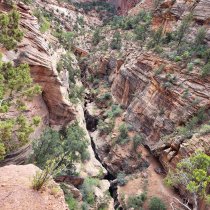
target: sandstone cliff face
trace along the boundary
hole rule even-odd
[[[53,17],[59,19],[61,22],[62,27],[66,29],[66,31],[73,31],[73,27],[78,17],[83,17],[85,22],[88,23],[84,25],[84,28],[86,31],[91,30],[89,26],[101,26],[102,24],[102,20],[101,22],[98,18],[92,17],[91,16],[79,13],[77,15],[77,11],[76,13],[75,8],[68,4],[65,4],[65,6],[63,1],[60,5],[56,0],[56,2],[49,0],[46,5],[46,2],[42,2],[41,0],[37,0],[35,5],[37,8],[41,8],[50,14],[52,10],[53,12]],[[84,3],[82,2],[76,2],[79,3]]]
[[[33,176],[39,168],[31,164],[27,165],[21,166],[12,165],[3,167],[0,168],[0,209],[3,210],[17,209],[28,210],[28,209],[35,210],[39,209],[54,210],[68,210],[65,200],[63,192],[59,186],[51,179],[47,187],[40,191],[36,191],[30,188],[31,182],[29,178]],[[55,185],[58,189],[58,192],[53,194],[53,188]]]
[[[160,58],[156,55],[150,53],[144,54],[131,66],[127,65],[122,66],[113,83],[112,88],[112,92],[116,99],[121,103],[125,103],[129,106],[127,110],[127,121],[137,130],[145,135],[146,143],[149,147],[151,151],[155,149],[161,137],[170,133],[178,126],[181,125],[202,106],[209,106],[209,97],[208,80],[204,82],[200,79],[196,71],[190,76],[179,72],[184,70],[183,68],[168,60]],[[162,76],[170,72],[171,71],[174,71],[173,76],[177,77],[172,88],[166,88],[160,83],[163,83]],[[162,64],[166,64],[164,71],[161,75],[155,76],[151,73]],[[190,96],[188,99],[184,99],[182,95],[187,88],[189,88]],[[198,106],[194,107],[193,102],[195,98],[198,98],[200,102]],[[163,108],[165,113],[162,115],[158,115],[159,111]],[[136,96],[134,100],[132,100],[134,92]]]
[[[18,10],[21,15],[20,26],[21,29],[25,30],[25,36],[21,43],[18,43],[17,52],[13,51],[6,51],[3,49],[1,49],[1,53],[3,53],[3,61],[12,61],[15,65],[21,63],[28,62],[31,70],[31,75],[34,79],[34,83],[38,83],[42,88],[42,94],[34,99],[34,101],[30,103],[27,103],[27,111],[23,112],[27,118],[29,122],[33,116],[40,116],[42,120],[41,124],[31,136],[32,139],[39,137],[40,134],[43,128],[50,125],[60,127],[74,119],[75,119],[75,110],[69,101],[65,97],[65,89],[67,89],[63,83],[58,76],[55,64],[52,62],[49,51],[48,45],[39,30],[39,27],[36,18],[30,15],[30,11],[28,7],[21,3],[18,3]],[[18,164],[22,163],[30,150],[30,145],[26,145],[25,147],[19,149],[12,152],[6,156],[5,160],[1,162],[1,166],[9,163],[12,164]],[[5,7],[4,3],[0,3],[0,12],[6,13],[10,11]],[[12,112],[8,113],[8,117],[17,117],[20,113],[12,110]]]
[[[123,16],[127,14],[129,10],[133,8],[138,2],[138,0],[106,0],[108,3],[116,7],[117,11],[118,11],[119,15],[122,15]]]

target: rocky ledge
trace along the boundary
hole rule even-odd
[[[0,168],[0,209],[8,210],[13,209],[20,210],[35,210],[39,209],[54,210],[68,210],[68,207],[66,205],[64,196],[63,192],[59,186],[51,179],[48,186],[39,191],[36,191],[30,188],[31,182],[29,179],[31,177],[36,173],[36,171],[40,169],[32,164],[28,165],[20,165],[22,166],[11,165]],[[58,190],[53,190],[56,188]]]

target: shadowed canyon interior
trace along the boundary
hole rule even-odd
[[[210,174],[210,110],[210,1],[206,0],[35,0],[14,1],[10,0],[1,0],[0,6],[0,65],[0,210],[18,209],[81,210],[112,210],[116,209],[125,210],[167,210],[208,210]],[[22,74],[23,64],[28,65],[29,76],[33,79],[32,85],[24,85],[27,69]],[[39,85],[40,93],[26,91],[35,84]],[[10,45],[14,40],[17,46],[10,49],[4,47]],[[25,35],[21,38],[16,34],[22,30]],[[41,120],[38,126],[34,125],[37,119]],[[27,96],[34,100],[26,100]]]

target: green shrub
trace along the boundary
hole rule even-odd
[[[140,209],[140,208],[144,203],[147,197],[146,198],[146,193],[142,193],[141,195],[136,195],[131,197],[131,196],[129,197],[127,203],[129,208],[134,208],[135,210]]]
[[[202,53],[202,58],[205,58],[207,62],[210,60],[210,49],[207,50]]]
[[[203,44],[206,36],[207,31],[206,27],[204,27],[200,28],[197,32],[197,33],[194,43],[197,48],[198,46]]]
[[[165,36],[164,36],[161,38],[161,42],[164,44],[168,44],[170,42],[174,39],[173,33],[171,32],[166,32]]]
[[[122,143],[120,144],[124,145],[130,140],[128,136],[128,129],[127,129],[125,124],[123,124],[119,126],[119,130],[120,134],[119,135],[116,139],[115,141],[118,143]]]
[[[153,73],[154,75],[158,75],[161,74],[166,66],[166,64],[163,64],[159,66],[158,69],[154,70]]]
[[[200,59],[196,59],[195,61],[194,59],[194,63],[199,64],[201,63],[201,60]]]
[[[119,185],[122,186],[126,185],[128,181],[125,177],[123,173],[119,173],[118,175],[117,173],[117,180]]]
[[[88,203],[84,202],[83,202],[81,206],[81,209],[84,210],[89,210],[89,206]]]
[[[198,118],[194,116],[193,118],[189,120],[186,124],[186,129],[190,131],[192,131],[195,127],[198,122]]]
[[[159,54],[165,51],[164,50],[164,49],[158,45],[154,47],[156,48],[153,49],[153,51]]]
[[[197,114],[198,122],[201,123],[206,119],[208,118],[208,116],[205,112],[206,106],[202,106],[204,107],[200,107],[202,108],[198,110]]]
[[[110,46],[112,49],[116,49],[120,50],[122,45],[121,36],[120,31],[117,30],[115,34],[113,35],[113,39],[111,41]]]
[[[205,77],[209,76],[210,70],[210,62],[206,64],[202,69],[202,71],[201,76],[204,77]]]
[[[160,41],[162,37],[163,30],[163,26],[161,26],[156,32],[154,29],[150,30],[150,38],[151,38],[149,42],[147,44],[147,48],[149,49],[154,47],[159,44]]]
[[[43,17],[42,16],[43,22],[43,23],[40,29],[41,32],[44,33],[50,28],[50,23]]]
[[[32,0],[22,0],[23,3],[27,5],[31,5],[32,4]]]
[[[181,61],[181,56],[176,56],[174,59],[175,62]]]
[[[93,204],[94,202],[94,186],[99,186],[100,182],[98,179],[91,178],[89,177],[90,178],[85,178],[80,190],[81,194],[82,192],[83,197],[83,201],[85,201],[90,204]]]
[[[164,86],[169,88],[173,86],[174,85],[170,82],[166,82],[164,85]]]
[[[160,198],[154,197],[150,199],[149,209],[152,210],[167,210],[167,206],[165,204]]]
[[[121,103],[120,106],[121,109],[126,109],[126,105],[123,103]]]
[[[66,203],[68,204],[69,210],[79,210],[79,205],[77,201],[77,199],[76,201],[73,197],[73,194],[67,194],[65,197]]]
[[[187,66],[188,70],[191,71],[193,70],[194,64],[192,63],[188,63]]]
[[[158,114],[160,117],[163,113],[164,115],[164,108],[162,107],[159,112]]]
[[[210,132],[210,125],[204,124],[206,125],[202,125],[200,129],[200,134],[202,135],[206,134]]]
[[[96,78],[93,82],[94,87],[95,86],[98,85],[100,81],[98,81],[100,80]]]
[[[190,57],[190,53],[189,52],[185,52],[182,56],[184,59],[188,59]]]
[[[114,117],[113,112],[110,110],[109,109],[105,115],[105,117],[111,118],[110,119]]]
[[[107,123],[103,120],[100,119],[98,123],[98,129],[102,132],[103,132],[107,135],[112,131],[115,125],[115,119],[113,119],[109,122]]]
[[[129,124],[127,124],[126,127],[129,131],[133,130],[133,126]]]
[[[63,172],[63,175],[71,175],[75,174],[76,169],[74,164],[78,162],[84,162],[89,156],[87,150],[88,144],[89,146],[89,141],[85,137],[86,135],[83,129],[78,124],[78,122],[73,122],[75,123],[70,124],[67,131],[65,127],[59,132],[48,127],[45,128],[41,134],[39,139],[35,139],[32,143],[33,154],[30,155],[28,162],[32,163],[36,162],[36,165],[43,170],[46,168],[46,161],[56,159],[64,154],[66,154],[65,158],[59,161],[59,165],[67,165],[67,170]],[[68,156],[67,154],[71,154],[71,160],[65,160]]]
[[[62,71],[62,64],[63,63],[59,62],[57,64],[57,70],[58,72]]]
[[[100,97],[101,102],[102,101],[107,100],[112,98],[112,94],[110,92],[106,92],[105,94]]]
[[[193,103],[194,106],[198,105],[200,102],[198,98],[195,98],[195,99]]]
[[[134,151],[136,151],[138,147],[142,142],[143,141],[143,137],[140,135],[134,135],[132,139],[133,143],[132,146]]]
[[[97,28],[94,33],[93,36],[92,40],[93,44],[93,45],[97,45],[101,40],[101,32],[100,28]]]
[[[191,89],[187,88],[186,89],[183,94],[182,97],[186,99],[188,97],[189,91]]]
[[[122,111],[117,105],[113,105],[111,106],[112,112],[114,117],[121,116],[119,115],[123,112]]]
[[[83,86],[80,87],[76,85],[73,85],[72,89],[70,90],[69,97],[70,101],[74,104],[76,104],[80,101],[79,100],[83,101],[84,100],[83,96],[85,92],[85,87]]]

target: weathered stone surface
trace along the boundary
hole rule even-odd
[[[21,43],[18,43],[17,52],[13,50],[7,51],[4,49],[0,49],[0,52],[3,53],[3,61],[11,61],[16,64],[28,62],[31,71],[31,75],[34,83],[38,83],[42,88],[42,94],[34,99],[34,101],[30,103],[26,102],[27,110],[24,114],[29,122],[35,116],[40,116],[42,120],[41,124],[31,136],[31,139],[38,138],[43,128],[50,125],[53,126],[55,125],[59,127],[69,122],[75,118],[75,110],[70,102],[65,98],[67,92],[63,90],[69,88],[64,86],[58,75],[56,68],[51,59],[49,49],[47,44],[39,30],[39,27],[36,18],[27,13],[28,7],[21,3],[18,7],[19,13],[21,14],[20,25],[20,29],[24,29],[25,33],[25,36]],[[1,163],[1,165],[9,164],[19,164],[23,162],[28,154],[30,150],[30,145],[28,145],[23,148],[13,151],[6,156],[6,160]],[[9,117],[15,117],[21,113],[16,111],[12,110],[6,115]],[[5,13],[9,12],[7,8],[2,1],[0,4],[0,11]]]
[[[95,150],[96,153],[100,160],[101,160],[102,164],[106,166],[106,168],[111,175],[115,176],[122,170],[127,173],[131,173],[138,167],[138,163],[132,159],[130,152],[120,147],[116,149],[115,147],[111,146],[111,142],[113,141],[117,134],[113,133],[112,137],[104,135],[101,135],[99,130],[93,131],[95,132],[90,133],[90,135],[94,144]]]
[[[197,20],[202,21],[204,21],[205,22],[210,20],[210,2],[206,0],[201,0],[196,6],[194,10],[194,16]]]
[[[114,5],[117,9],[119,14],[124,16],[125,15],[129,12],[128,11],[134,7],[135,7],[135,6],[138,2],[138,0],[108,0],[106,1],[112,5]]]
[[[68,210],[65,200],[63,192],[57,184],[51,179],[47,187],[44,187],[42,191],[37,191],[30,188],[31,182],[28,178],[34,176],[36,172],[41,169],[31,164],[28,165],[20,165],[22,166],[11,165],[0,168],[0,209],[5,210],[18,209],[25,210],[30,210],[28,209],[35,210],[39,209],[54,210]],[[58,190],[55,194],[52,193],[53,186],[57,186]]]
[[[73,194],[73,198],[77,200],[78,202],[82,201],[83,196],[82,195],[80,191],[76,188],[70,185],[64,183],[64,187],[65,186],[68,193]]]
[[[146,143],[150,148],[151,150],[155,149],[162,135],[166,135],[171,132],[179,125],[184,122],[202,105],[209,105],[209,101],[208,84],[203,82],[199,77],[194,78],[193,80],[183,74],[180,75],[175,73],[177,79],[172,88],[164,88],[161,84],[163,81],[160,76],[153,76],[152,72],[163,64],[167,64],[162,75],[166,74],[173,70],[176,72],[181,68],[171,61],[158,58],[158,56],[151,54],[144,54],[132,65],[123,65],[115,79],[112,86],[112,92],[115,97],[120,103],[124,103],[129,106],[127,110],[127,120],[135,129],[143,134],[147,139]],[[190,88],[190,98],[186,100],[181,96],[186,88]],[[200,102],[199,107],[194,107],[193,102],[195,98],[199,98]],[[164,108],[164,115],[157,115],[161,108]],[[131,95],[136,93],[136,98],[132,101],[133,96]],[[188,110],[182,108],[188,105],[190,106]]]
[[[84,179],[85,178],[72,176],[64,175],[62,176],[61,176],[54,178],[54,182],[55,181],[59,183],[64,182],[70,182],[73,186],[74,184],[74,187],[78,188],[83,184],[84,180]]]

